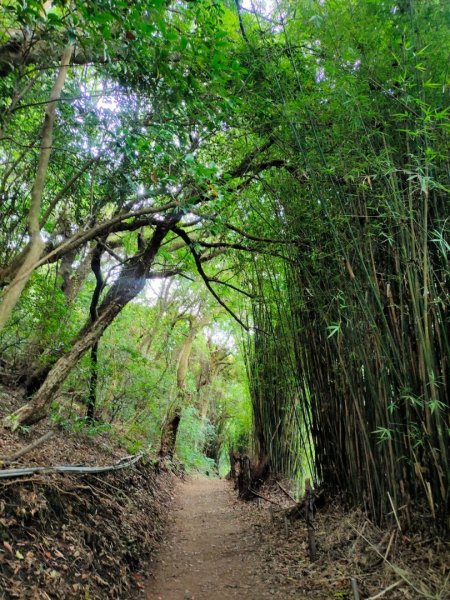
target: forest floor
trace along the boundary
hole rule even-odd
[[[158,470],[150,458],[144,458],[129,468],[97,474],[77,474],[44,472],[17,477],[0,478],[0,599],[41,600],[89,600],[142,598],[151,559],[159,547],[172,502],[172,492],[176,478],[170,473]],[[56,426],[47,419],[29,429],[13,433],[0,427],[0,470],[67,464],[89,466],[112,465],[129,454],[117,438],[104,433],[91,435]],[[0,387],[0,419],[23,403],[23,398],[15,390]],[[53,437],[11,463],[5,459],[50,432]]]
[[[271,481],[260,490],[261,497],[248,503],[239,500],[231,482],[210,478],[193,478],[183,482],[170,473],[158,469],[150,458],[125,469],[101,474],[64,474],[47,472],[0,480],[0,598],[34,600],[88,600],[145,598],[149,600],[219,600],[238,598],[242,600],[301,600],[354,599],[350,578],[357,582],[361,600],[380,598],[386,600],[448,600],[450,596],[450,546],[424,516],[399,530],[394,517],[389,526],[381,531],[360,511],[345,511],[340,504],[331,502],[316,514],[317,562],[309,562],[306,526],[302,520],[287,521],[286,510],[294,504],[277,482]],[[109,465],[129,454],[116,438],[103,434],[93,436],[56,426],[47,419],[35,426],[17,433],[0,429],[0,469],[61,464]],[[14,390],[0,388],[0,419],[24,401]],[[11,463],[5,459],[49,432],[53,431],[53,437]]]
[[[372,598],[391,600],[426,598],[444,600],[450,598],[450,572],[449,545],[436,537],[431,538],[422,532],[402,534],[396,526],[385,530],[377,529],[360,511],[344,512],[339,506],[331,507],[316,515],[318,559],[313,565],[309,560],[306,527],[302,521],[286,521],[286,507],[294,505],[276,484],[267,485],[260,493],[272,502],[261,500],[245,503],[238,500],[230,482],[216,479],[195,478],[177,486],[175,508],[170,514],[169,533],[162,546],[154,572],[156,576],[147,585],[147,600],[261,600],[268,598],[283,600],[300,600],[355,599],[356,595],[352,589],[351,578],[355,581],[361,600]]]
[[[223,480],[198,477],[190,480],[179,488],[170,536],[165,542],[159,558],[155,581],[148,586],[148,600],[225,600],[236,598],[243,600],[272,598],[274,596],[261,575],[261,565],[257,550],[258,540],[254,533],[253,525],[244,518],[245,514],[235,494],[231,493],[229,482]]]

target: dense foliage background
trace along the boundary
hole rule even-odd
[[[229,450],[252,451],[258,462],[299,480],[307,476],[365,508],[380,521],[395,507],[407,520],[418,506],[433,520],[445,520],[449,503],[448,304],[449,83],[448,68],[450,11],[445,0],[338,0],[254,2],[77,1],[15,2],[3,1],[0,28],[0,189],[2,226],[0,236],[0,347],[3,381],[24,387],[29,401],[6,421],[11,428],[27,427],[48,414],[65,427],[80,427],[91,433],[107,429],[124,440],[132,451],[149,444],[163,456],[177,455],[189,467],[226,472]]]

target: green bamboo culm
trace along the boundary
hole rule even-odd
[[[286,123],[279,130],[279,143],[295,167],[282,177],[275,174],[263,190],[278,212],[279,230],[299,243],[291,245],[283,266],[278,259],[266,260],[264,269],[255,267],[252,314],[255,330],[246,351],[254,410],[254,436],[259,448],[263,443],[274,467],[291,476],[304,472],[312,455],[311,475],[332,493],[340,492],[350,504],[363,504],[370,515],[380,523],[394,512],[408,523],[415,508],[420,508],[433,522],[448,525],[450,437],[449,384],[448,245],[449,146],[447,64],[443,57],[449,45],[443,3],[404,2],[393,11],[366,3],[333,3],[317,8],[316,35],[320,43],[320,66],[315,82],[322,90],[314,96],[305,74],[306,58],[298,55],[299,21],[285,19],[280,37],[285,49],[276,69],[270,43],[261,46],[267,78],[273,80],[273,94]],[[370,33],[358,43],[358,59],[351,68],[340,57],[349,52],[343,24],[348,23],[348,37],[357,36],[351,21],[362,22],[364,16],[377,31],[389,31],[376,58]],[[288,81],[279,74],[289,68],[292,77]],[[308,20],[308,7],[303,5],[302,21]],[[319,116],[314,110],[313,100],[321,103]],[[349,116],[342,119],[342,102]],[[339,35],[332,23],[341,23]]]

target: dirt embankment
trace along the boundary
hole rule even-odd
[[[166,473],[158,473],[152,461],[143,459],[130,468],[101,474],[36,474],[13,479],[0,479],[0,598],[7,600],[15,598],[35,600],[48,599],[129,599],[143,597],[145,580],[149,573],[149,566],[159,544],[171,505],[174,477]],[[11,464],[1,464],[0,469],[63,464],[104,465],[113,463],[128,453],[106,436],[89,437],[56,428],[52,438]],[[0,456],[9,456],[43,435],[50,427],[49,421],[44,421],[29,431],[16,434],[0,429]],[[2,412],[12,408],[3,402]]]

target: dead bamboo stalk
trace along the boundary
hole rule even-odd
[[[317,560],[317,556],[315,534],[315,530],[313,508],[313,500],[312,495],[311,484],[310,479],[306,479],[305,484],[305,517],[308,533],[308,541],[310,560],[311,562],[315,562]]]

